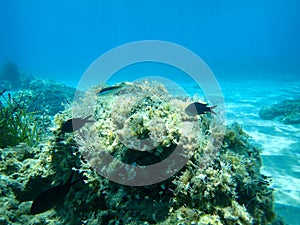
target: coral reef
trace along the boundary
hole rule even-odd
[[[165,88],[159,83],[147,81],[136,83],[125,83],[126,87],[115,94],[100,96],[96,94],[102,86],[93,88],[71,106],[67,107],[65,111],[55,116],[56,127],[46,141],[34,148],[23,143],[13,148],[5,148],[0,150],[0,189],[1,195],[0,224],[146,224],[269,224],[274,220],[273,201],[273,191],[269,186],[270,179],[260,173],[261,162],[260,150],[249,142],[249,137],[238,124],[233,124],[224,130],[219,128],[220,125],[212,115],[189,116],[184,113],[185,107],[198,99],[181,99],[170,96]],[[49,211],[36,215],[29,215],[31,202],[39,192],[67,180],[73,170],[77,170],[83,181],[75,185],[62,203]],[[120,183],[145,181],[138,179],[137,168],[146,167],[168,159],[173,154],[177,154],[174,161],[184,161],[183,166],[178,174],[171,162],[167,169],[148,176],[144,174],[148,181],[155,177],[161,176],[168,179],[147,185],[135,186],[121,185]],[[59,131],[63,122],[73,117],[84,117],[92,115],[94,122],[85,124],[80,130],[73,133],[63,133]],[[107,162],[104,157],[107,151],[114,159]],[[120,184],[107,179],[99,174],[118,179]],[[122,170],[122,177],[115,173]],[[120,162],[129,166],[120,167]],[[175,175],[167,177],[173,170]]]
[[[296,99],[292,100],[285,100],[270,106],[266,106],[262,108],[259,112],[259,116],[263,119],[268,120],[275,120],[281,122],[285,124],[300,124],[300,99]]]

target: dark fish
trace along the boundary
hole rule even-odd
[[[4,108],[4,104],[0,101],[0,110]],[[0,97],[5,93],[6,89],[5,89],[0,92]],[[5,100],[4,96],[3,97]]]
[[[115,86],[112,86],[104,88],[103,88],[95,94],[102,95],[108,93],[114,90],[117,90],[125,86],[119,85]]]
[[[0,92],[0,96],[1,96],[5,93],[6,89],[5,89]]]
[[[33,215],[45,212],[51,209],[56,206],[59,202],[61,202],[68,193],[72,185],[73,185],[79,181],[81,180],[79,179],[72,181],[74,175],[73,171],[72,174],[65,184],[62,183],[56,186],[46,190],[40,193],[34,200],[31,206],[30,213],[32,215]]]
[[[61,127],[61,131],[65,133],[70,133],[78,130],[84,126],[86,122],[92,122],[94,121],[88,119],[93,115],[90,115],[84,118],[74,118],[70,119],[63,123]]]
[[[185,108],[185,111],[187,115],[192,116],[198,115],[202,114],[211,113],[215,114],[216,113],[211,110],[218,106],[208,106],[207,107],[208,103],[202,104],[204,103],[195,102],[193,103],[192,103]]]

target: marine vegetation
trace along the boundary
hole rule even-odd
[[[293,100],[285,100],[272,105],[263,107],[259,112],[259,116],[263,119],[268,120],[275,120],[281,122],[285,124],[300,124],[300,99],[295,99]]]
[[[250,145],[248,141],[248,137],[242,130],[238,124],[232,124],[226,131],[222,149],[212,163],[205,168],[199,170],[199,163],[197,157],[191,158],[191,164],[173,181],[176,185],[175,194],[173,207],[167,224],[171,224],[180,222],[192,224],[268,224],[274,220],[275,216],[273,208],[273,190],[268,187],[270,179],[260,173],[261,159],[259,155],[260,151],[255,147]]]
[[[40,141],[43,135],[43,131],[46,127],[49,122],[49,118],[42,116],[36,116],[37,110],[29,111],[27,102],[28,104],[29,99],[21,95],[18,97],[11,97],[9,92],[6,97],[3,90],[0,97],[0,148],[4,148],[10,146],[14,146],[22,142],[24,142],[31,146],[37,145]]]
[[[50,137],[37,148],[22,145],[1,150],[0,178],[1,201],[0,222],[4,224],[87,224],[91,225],[108,224],[159,224],[163,225],[170,224],[270,224],[275,220],[273,190],[269,187],[271,180],[260,172],[261,165],[260,149],[250,143],[250,138],[237,123],[225,128],[215,116],[205,114],[190,116],[186,114],[185,109],[189,104],[202,99],[179,98],[171,96],[162,84],[150,81],[126,83],[126,86],[113,95],[97,95],[98,86],[93,88],[63,112],[56,115],[54,119],[57,125]],[[30,210],[33,200],[37,198],[37,193],[43,193],[49,187],[57,187],[64,181],[69,179],[71,170],[79,172],[83,177],[83,181],[72,187],[65,196],[65,200],[51,209],[36,215],[31,215]],[[85,118],[90,115],[95,122],[87,123],[75,132],[62,134],[61,127],[70,118]],[[165,170],[156,170],[151,174],[144,174],[141,180],[140,169],[160,163],[171,158],[171,162]],[[176,170],[177,161],[183,161],[182,168]],[[105,161],[108,152],[113,160]],[[160,177],[166,178],[155,182]],[[19,150],[19,154],[13,154]]]

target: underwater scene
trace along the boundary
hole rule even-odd
[[[299,2],[295,0],[261,1],[181,0],[123,1],[119,0],[59,1],[12,0],[0,2],[0,150],[0,225],[159,225],[300,225],[300,29]]]

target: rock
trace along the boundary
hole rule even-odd
[[[0,201],[0,224],[35,224],[157,224],[161,225],[176,224],[270,224],[275,216],[273,205],[274,201],[273,190],[270,186],[270,178],[260,173],[262,163],[259,149],[251,144],[250,138],[237,123],[223,129],[221,124],[213,127],[213,117],[206,115],[191,117],[187,115],[184,110],[193,99],[174,99],[161,84],[152,82],[127,83],[126,88],[117,94],[100,97],[96,95],[96,89],[91,89],[82,100],[82,104],[74,104],[72,110],[69,108],[54,117],[55,123],[60,124],[74,112],[81,116],[93,115],[94,122],[71,134],[63,134],[54,129],[47,140],[36,147],[21,145],[0,150]],[[74,186],[63,202],[52,210],[34,216],[29,214],[30,207],[35,194],[66,181],[70,175],[72,169],[82,173],[84,181]],[[48,97],[47,103],[61,100],[52,98],[62,86],[44,81],[37,81],[31,85]],[[170,154],[174,155],[165,168],[161,167],[141,175],[141,169],[149,168],[169,158]],[[117,175],[120,180],[113,182],[98,174],[104,171],[106,175]],[[111,154],[115,160],[105,161],[104,152]],[[121,185],[124,180],[130,182],[135,181],[137,185]],[[178,161],[184,162],[180,171],[176,165]],[[140,185],[146,176],[149,185]],[[165,180],[151,180],[165,175]],[[127,163],[122,167],[117,168],[119,162]],[[174,172],[174,176],[168,176]]]
[[[273,120],[281,122],[285,124],[300,124],[300,99],[297,99],[293,100],[285,100],[270,106],[266,106],[262,108],[259,112],[260,119],[261,118],[267,120]]]
[[[8,218],[4,215],[0,217],[0,225],[6,225],[10,224]]]
[[[71,101],[72,103],[75,91],[75,88],[69,87],[63,84],[54,81],[38,79],[33,79],[28,88],[29,89],[21,90],[17,93],[18,96],[22,96],[25,98],[29,98],[32,100],[28,102],[29,106],[29,109],[33,111],[40,111],[40,115],[41,114],[45,113],[52,116],[59,112],[63,111],[65,107],[64,104]]]

